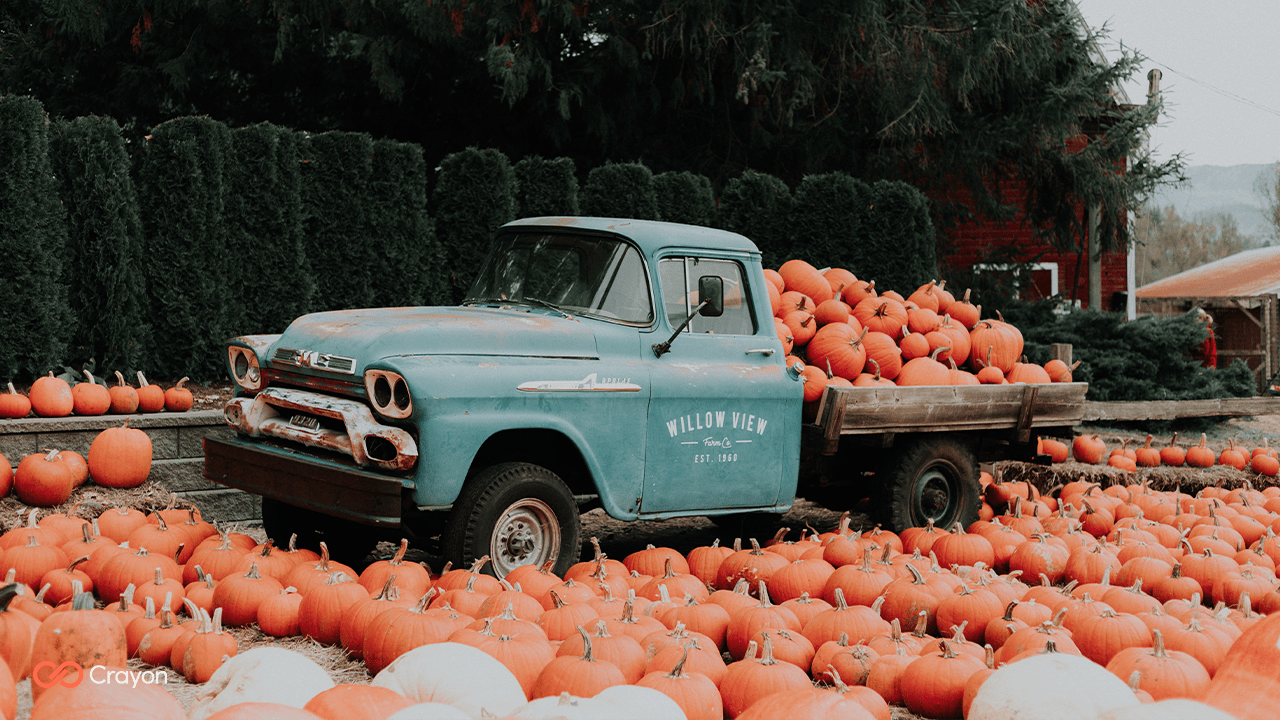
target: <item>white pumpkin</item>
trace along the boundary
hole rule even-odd
[[[488,654],[474,647],[457,643],[444,642],[420,646],[402,655],[376,675],[371,685],[390,689],[420,703],[431,702],[448,704],[458,708],[476,720],[480,720],[483,711],[498,717],[509,715],[516,709],[526,704],[527,700],[518,680],[505,666]]]
[[[385,720],[470,720],[470,715],[458,708],[443,703],[430,702],[421,703],[405,708],[390,716]]]
[[[513,715],[524,720],[612,720],[615,716],[616,706],[591,698],[580,698],[563,691],[560,696],[543,697],[532,701],[517,710]]]
[[[1235,720],[1234,716],[1216,708],[1196,701],[1183,698],[1174,698],[1158,702],[1108,710],[1098,715],[1096,720]]]
[[[223,709],[245,702],[268,702],[302,708],[317,694],[334,687],[334,683],[327,673],[315,662],[299,653],[281,648],[261,647],[251,649],[230,659],[221,666],[200,689],[189,714],[190,720],[201,720]]]
[[[1031,657],[999,668],[983,683],[971,706],[969,720],[1078,720],[1095,717],[1104,711],[1136,705],[1140,703],[1125,683],[1101,666],[1083,657],[1062,653],[1048,653]]]
[[[618,707],[618,711],[611,716],[618,720],[687,720],[685,713],[671,697],[655,689],[633,685],[615,685],[607,688],[596,695],[593,700],[606,702]]]

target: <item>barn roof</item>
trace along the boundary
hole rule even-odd
[[[1280,245],[1243,251],[1137,288],[1135,293],[1138,298],[1238,297],[1249,297],[1280,293]]]

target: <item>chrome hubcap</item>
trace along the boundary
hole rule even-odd
[[[511,505],[503,512],[495,526],[489,551],[496,573],[502,577],[518,566],[531,564],[540,565],[557,557],[560,553],[561,539],[560,527],[552,508],[543,501],[532,498],[525,498]]]

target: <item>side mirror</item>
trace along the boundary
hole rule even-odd
[[[723,315],[724,301],[724,286],[723,279],[719,276],[709,275],[699,277],[698,289],[699,297],[702,304],[699,314],[706,317],[719,317]]]

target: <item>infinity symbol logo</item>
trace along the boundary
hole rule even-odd
[[[82,666],[72,661],[67,661],[55,667],[53,661],[43,661],[32,668],[32,681],[41,687],[50,688],[59,684],[68,688],[77,687],[84,680],[84,672]],[[51,669],[46,679],[40,678],[40,671],[46,667]],[[68,680],[67,676],[75,672],[74,680]]]

